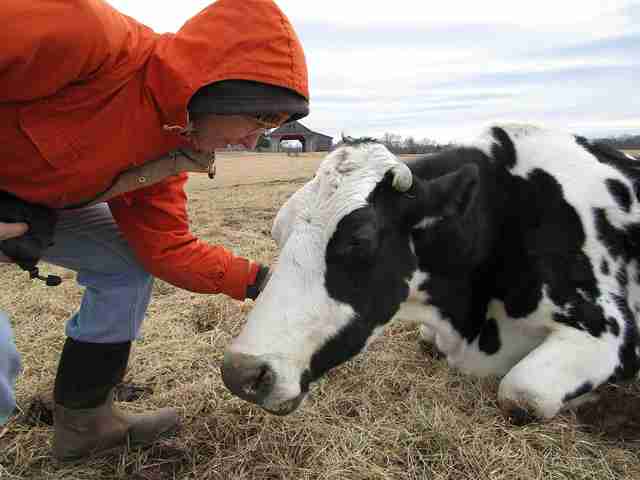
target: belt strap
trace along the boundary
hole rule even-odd
[[[119,174],[108,188],[91,199],[57,208],[63,210],[82,208],[99,203],[104,202],[121,194],[133,191],[158,183],[168,177],[185,172],[191,172],[208,173],[209,177],[213,179],[216,173],[215,162],[215,153],[200,153],[187,149],[178,149],[152,161],[125,171]]]

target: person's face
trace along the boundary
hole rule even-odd
[[[210,152],[216,149],[224,148],[228,145],[242,145],[248,149],[255,148],[259,136],[264,133],[266,129],[264,124],[257,119],[249,116],[241,115],[218,115],[211,114],[199,116],[193,119],[193,130],[190,134],[190,139],[196,151]]]

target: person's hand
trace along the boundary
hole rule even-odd
[[[27,232],[29,226],[25,223],[6,223],[0,222],[0,241],[1,241],[21,236],[22,235]],[[0,252],[0,262],[5,263],[12,263],[11,259]]]
[[[265,265],[261,265],[256,275],[256,278],[254,284],[248,286],[246,297],[255,300],[265,287],[267,284],[271,275],[271,271],[269,267]]]

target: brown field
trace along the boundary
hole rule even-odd
[[[74,274],[50,266],[44,270],[62,274],[66,281],[55,289],[30,282],[12,266],[2,266],[1,271],[2,307],[11,314],[25,368],[18,385],[19,412],[0,433],[0,480],[34,479],[71,480],[133,479],[138,480],[191,479],[290,479],[361,480],[380,479],[469,480],[500,479],[640,479],[640,388],[636,385],[603,388],[601,403],[561,415],[552,422],[516,427],[501,415],[496,403],[497,381],[466,378],[418,346],[415,326],[396,323],[362,355],[338,368],[313,387],[309,400],[291,417],[275,417],[232,397],[223,386],[218,369],[225,345],[237,334],[252,303],[189,293],[157,280],[142,339],[135,345],[126,382],[139,388],[127,390],[125,408],[136,411],[167,405],[179,408],[183,423],[180,431],[148,448],[125,451],[109,457],[68,464],[54,463],[49,454],[52,430],[48,405],[66,318],[78,307],[81,291],[73,282]],[[257,155],[221,155],[215,182],[198,175],[190,180],[190,212],[194,231],[203,238],[233,248],[237,253],[268,262],[274,258],[275,248],[268,232],[278,207],[314,172],[321,156],[288,157],[269,154]]]
[[[622,149],[622,151],[626,153],[634,156],[638,158],[640,158],[640,149]]]

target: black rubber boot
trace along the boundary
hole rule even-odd
[[[54,397],[55,403],[71,409],[80,409],[97,407],[105,402],[109,393],[124,377],[128,363],[131,346],[131,342],[108,344],[79,342],[70,338],[66,339],[59,362],[54,389]]]
[[[129,415],[119,411],[113,402],[113,389],[123,379],[128,361],[131,343],[103,344],[79,342],[69,338],[65,343],[59,364],[54,391],[55,401],[53,455],[60,460],[69,460],[108,453],[127,445],[137,446],[152,443],[158,436],[174,427],[178,421],[177,410],[168,408],[144,415]]]

